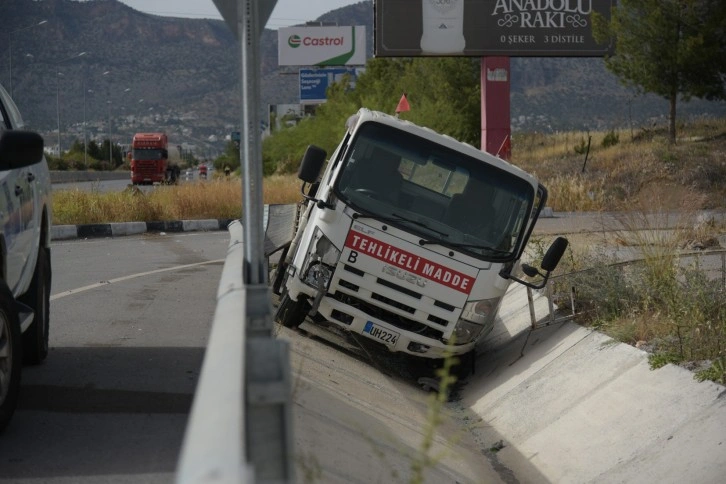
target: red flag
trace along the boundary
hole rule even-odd
[[[401,112],[410,111],[410,106],[407,100],[405,93],[404,93],[400,99],[395,112],[397,113],[397,114]]]

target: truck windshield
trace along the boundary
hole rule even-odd
[[[159,160],[163,158],[162,151],[161,149],[133,149],[133,159],[138,160]]]
[[[473,157],[412,134],[374,122],[368,122],[361,127],[350,145],[335,188],[336,195],[343,201],[366,216],[382,219],[421,236],[424,244],[436,243],[454,248],[486,260],[503,261],[514,258],[534,203],[535,188],[525,179]]]

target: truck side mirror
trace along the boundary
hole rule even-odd
[[[26,167],[39,162],[43,159],[43,152],[44,142],[42,137],[38,133],[30,131],[7,130],[2,132],[0,139],[0,170],[7,170]]]
[[[550,272],[556,268],[565,252],[569,243],[567,239],[563,237],[558,237],[552,244],[546,253],[542,261],[541,266],[545,271]]]
[[[298,178],[307,183],[314,183],[317,179],[324,163],[327,157],[327,154],[325,150],[314,145],[309,145],[302,159],[298,172]]]
[[[541,272],[536,268],[527,264],[522,264],[522,271],[529,277],[539,276],[543,278],[539,284],[535,284],[521,280],[511,275],[508,271],[511,270],[511,266],[500,271],[500,276],[504,278],[513,280],[533,289],[540,289],[544,287],[547,282],[551,272],[557,267],[569,244],[568,240],[563,237],[558,237],[551,245],[542,260],[541,267],[546,273]]]

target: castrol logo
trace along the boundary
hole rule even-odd
[[[291,35],[288,39],[288,45],[292,48],[296,48],[300,46],[302,42],[302,41],[299,35]]]

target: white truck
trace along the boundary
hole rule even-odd
[[[503,160],[450,137],[382,113],[362,109],[348,120],[346,133],[320,176],[327,154],[315,146],[308,147],[298,172],[306,201],[302,209],[297,230],[282,264],[280,282],[273,290],[282,296],[275,318],[282,326],[295,327],[302,323],[331,325],[374,340],[389,350],[440,362],[448,353],[462,360],[458,375],[467,375],[473,368],[475,343],[492,330],[497,312],[511,279],[532,287],[543,287],[567,247],[567,239],[558,238],[542,260],[543,272],[525,264],[520,265],[527,276],[539,278],[536,284],[515,277],[521,256],[548,195],[546,189],[529,174]]]
[[[18,400],[22,365],[42,363],[48,353],[49,309],[51,278],[50,232],[51,224],[51,184],[49,171],[43,152],[43,139],[39,134],[25,130],[19,111],[4,88],[0,85],[0,433],[4,430],[12,417]]]

